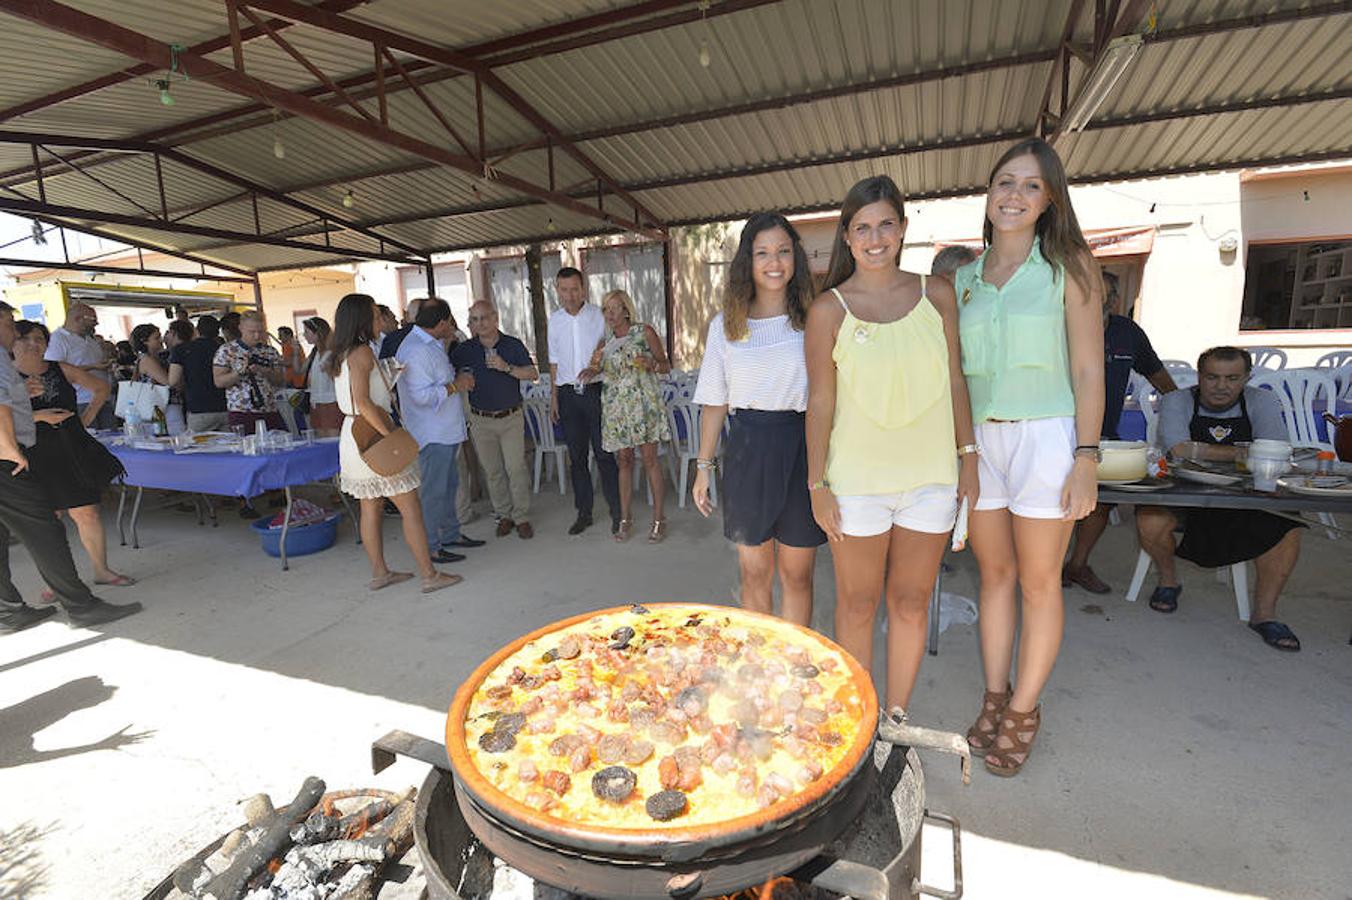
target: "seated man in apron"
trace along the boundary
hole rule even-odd
[[[1209,569],[1254,560],[1257,576],[1250,626],[1273,648],[1294,652],[1301,646],[1289,627],[1274,618],[1277,599],[1298,558],[1301,526],[1291,520],[1256,510],[1220,509],[1178,509],[1142,506],[1136,512],[1138,538],[1159,571],[1159,583],[1149,600],[1151,608],[1164,613],[1175,612],[1182,589],[1176,573],[1174,555]],[[1214,462],[1232,462],[1236,457],[1235,444],[1261,439],[1288,440],[1280,402],[1270,391],[1247,386],[1253,365],[1247,350],[1234,347],[1215,347],[1204,352],[1198,360],[1198,386],[1168,394],[1161,399],[1158,440],[1172,455]],[[1181,521],[1184,538],[1175,546],[1174,533]]]

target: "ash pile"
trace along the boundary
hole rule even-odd
[[[403,856],[413,844],[414,790],[410,788],[402,794],[376,790],[327,791],[323,780],[308,777],[293,802],[278,811],[267,795],[258,795],[242,803],[246,824],[220,839],[183,864],[146,900],[373,900],[385,879],[387,865]]]

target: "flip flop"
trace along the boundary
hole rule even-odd
[[[427,579],[423,580],[421,590],[423,594],[429,594],[458,584],[463,580],[462,576],[439,572],[438,574],[431,579]]]
[[[1278,650],[1286,652],[1299,652],[1301,648],[1299,640],[1287,625],[1275,620],[1263,621],[1265,622],[1249,623],[1248,627],[1258,633],[1268,645]]]
[[[1148,605],[1154,610],[1166,614],[1175,612],[1178,606],[1178,598],[1182,590],[1181,586],[1172,587],[1158,586],[1151,595]]]
[[[135,578],[123,575],[119,575],[114,578],[107,580],[97,580],[93,583],[100,586],[131,586],[137,583]]]
[[[377,591],[395,584],[401,583],[412,579],[413,575],[411,573],[399,572],[388,572],[383,576],[374,579],[370,581],[368,586],[370,591]]]

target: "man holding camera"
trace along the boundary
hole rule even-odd
[[[213,376],[216,387],[226,390],[228,425],[241,426],[248,432],[254,431],[257,421],[263,421],[269,430],[285,430],[286,426],[277,408],[274,392],[283,383],[284,371],[280,354],[266,343],[266,326],[261,313],[250,311],[242,315],[240,321],[240,338],[220,346],[213,360]]]

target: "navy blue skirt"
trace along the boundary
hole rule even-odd
[[[816,547],[826,542],[826,535],[817,525],[812,514],[808,488],[804,414],[797,411],[731,410],[722,464],[724,535],[738,545],[757,546],[772,538],[787,546]]]

